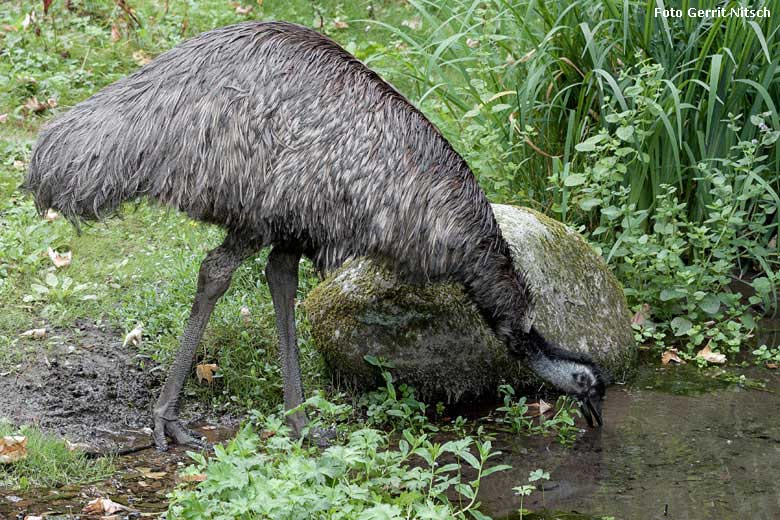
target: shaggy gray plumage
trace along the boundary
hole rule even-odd
[[[101,219],[115,212],[122,202],[145,196],[186,212],[190,217],[219,225],[262,246],[281,243],[310,257],[325,272],[356,256],[373,256],[413,281],[452,279],[462,282],[496,333],[519,355],[552,348],[538,335],[529,333],[532,297],[523,275],[514,269],[508,245],[503,239],[491,209],[468,166],[430,122],[391,86],[328,38],[306,28],[283,22],[248,22],[210,31],[183,43],[81,103],[48,125],[40,134],[24,186],[34,194],[38,211],[55,208],[73,221]],[[589,359],[554,349],[557,354],[591,366]]]

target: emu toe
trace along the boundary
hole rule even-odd
[[[205,439],[197,433],[187,428],[178,420],[167,420],[163,418],[155,418],[155,427],[153,433],[153,440],[158,451],[167,451],[169,445],[167,440],[167,436],[171,438],[175,444],[184,445],[199,449],[208,449],[212,446]]]

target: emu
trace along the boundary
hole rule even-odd
[[[294,307],[300,257],[309,257],[320,272],[328,272],[352,257],[370,256],[414,283],[446,279],[461,282],[487,322],[515,357],[525,360],[537,374],[563,392],[578,397],[589,425],[600,424],[606,380],[601,369],[587,356],[550,345],[529,322],[534,299],[522,272],[517,271],[486,197],[469,168],[430,121],[389,84],[330,39],[310,29],[284,22],[246,22],[206,32],[181,44],[67,111],[40,132],[23,187],[33,194],[38,212],[56,208],[77,226],[81,221],[102,219],[114,213],[124,201],[147,197],[227,230],[223,244],[208,252],[200,267],[195,298],[178,351],[153,412],[155,445],[166,450],[168,441],[199,446],[202,441],[178,420],[179,397],[213,307],[228,287],[236,267],[262,249],[271,245],[266,271],[278,328],[286,410],[301,405],[303,394],[295,330]],[[300,434],[307,421],[302,411],[287,416],[294,433]]]

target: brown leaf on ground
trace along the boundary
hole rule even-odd
[[[130,345],[137,346],[141,344],[143,332],[143,327],[140,325],[138,325],[127,334],[123,343],[123,347]]]
[[[152,58],[146,53],[142,50],[138,50],[132,53],[132,58],[139,66],[143,66],[147,64],[152,61]]]
[[[47,110],[50,107],[47,103],[39,101],[37,97],[33,96],[26,101],[24,105],[24,109],[29,112],[34,113],[41,113]]]
[[[28,337],[34,339],[41,339],[45,338],[47,331],[45,328],[37,328],[35,329],[31,329],[21,333],[19,337]]]
[[[111,27],[111,41],[115,43],[121,40],[122,36],[121,32],[119,28],[116,24],[112,24]]]
[[[548,411],[552,410],[552,406],[548,403],[541,399],[540,399],[538,403],[532,403],[528,404],[528,409],[534,411],[530,411],[528,415],[531,417],[537,417],[543,415]]]
[[[251,322],[251,313],[250,309],[246,306],[242,306],[240,310],[240,315],[243,321],[248,326]]]
[[[276,435],[276,432],[271,430],[263,430],[260,435],[261,440],[266,440]]]
[[[49,108],[56,108],[58,105],[58,103],[56,99],[54,98],[48,98],[46,102]]]
[[[710,347],[709,342],[704,348],[697,353],[696,357],[701,358],[710,363],[719,364],[723,364],[726,360],[726,356],[723,354],[713,352]]]
[[[50,259],[56,268],[66,267],[71,264],[72,258],[72,252],[59,253],[51,248],[48,248],[48,255]]]
[[[334,19],[333,24],[336,29],[345,29],[349,28],[349,24],[346,22],[339,20],[335,20]]]
[[[766,366],[766,368],[771,369],[777,369],[779,365],[776,363],[767,363]]]
[[[667,365],[671,363],[674,364],[685,364],[685,361],[679,357],[677,349],[670,349],[662,353],[661,359],[662,365]]]
[[[53,0],[43,0],[43,8],[44,14],[48,14],[49,9],[53,2]]]
[[[643,325],[650,315],[650,308],[649,304],[644,303],[641,307],[639,311],[634,315],[631,321],[631,325],[639,325],[639,326]]]
[[[198,364],[196,367],[196,372],[197,378],[199,383],[204,380],[208,383],[211,384],[213,380],[214,374],[218,369],[218,364]]]
[[[246,15],[248,14],[253,10],[253,6],[247,6],[238,5],[235,7],[235,11],[237,14]]]
[[[27,455],[27,438],[24,436],[5,436],[0,438],[0,464],[6,464],[13,463],[25,458]]]
[[[88,503],[82,510],[82,513],[94,515],[112,514],[121,511],[127,511],[130,509],[107,498],[96,498]]]
[[[140,473],[146,478],[150,479],[157,480],[164,478],[168,473],[164,471],[154,471],[148,467],[136,467],[135,469]]]
[[[204,474],[187,474],[183,475],[180,475],[180,480],[184,482],[203,482],[207,480],[207,476]]]

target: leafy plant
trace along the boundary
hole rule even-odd
[[[392,375],[389,370],[393,366],[389,363],[373,356],[365,356],[366,362],[378,368],[385,383],[384,387],[368,393],[361,397],[359,406],[366,409],[367,425],[376,427],[385,426],[391,426],[398,429],[409,429],[416,432],[427,431],[434,431],[438,429],[429,422],[426,415],[427,405],[415,398],[414,388],[402,383],[396,391]]]
[[[528,416],[529,408],[525,395],[515,399],[515,391],[511,385],[501,385],[498,390],[503,399],[503,405],[495,410],[504,414],[501,421],[509,425],[514,433],[525,433],[531,435],[547,435],[554,432],[560,445],[569,447],[573,445],[579,430],[575,425],[574,417],[580,413],[574,400],[566,396],[559,397],[555,406],[555,412],[552,417],[548,418],[542,413],[535,417]]]
[[[491,474],[509,469],[504,465],[487,466],[488,461],[497,456],[489,441],[477,442],[470,437],[438,445],[425,433],[416,434],[406,428],[395,449],[388,433],[370,428],[361,428],[350,433],[345,443],[331,446],[321,452],[303,440],[293,440],[281,417],[272,415],[265,419],[260,436],[247,426],[225,446],[217,446],[210,460],[194,452],[189,454],[196,463],[184,472],[203,476],[194,488],[189,485],[180,486],[171,497],[169,515],[176,518],[254,518],[258,517],[351,519],[440,518],[487,518],[478,511],[477,496],[483,479]],[[310,403],[314,408],[343,411],[342,407],[320,399]],[[476,473],[476,478],[466,479],[462,474],[461,463],[468,464]],[[455,501],[448,500],[448,493],[455,493],[459,498]],[[444,462],[445,456],[458,462]]]
[[[518,511],[520,519],[521,520],[528,511],[524,509],[523,504],[524,498],[531,495],[536,490],[537,485],[533,483],[542,480],[550,480],[550,474],[542,469],[537,469],[529,473],[528,484],[517,486],[512,489],[520,498],[520,507]],[[543,495],[544,488],[540,486]]]

